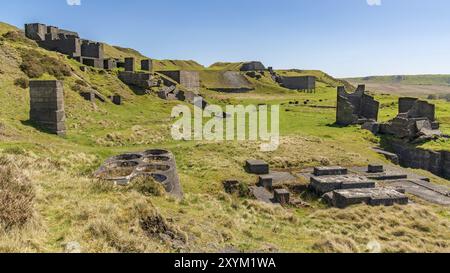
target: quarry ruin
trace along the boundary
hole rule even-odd
[[[85,65],[98,68],[104,68],[104,45],[101,43],[81,39],[76,32],[60,29],[56,27],[38,23],[25,24],[25,36],[35,41],[42,47],[48,50],[55,51],[67,55],[72,58]]]
[[[376,121],[378,120],[378,114],[380,106],[380,103],[375,100],[373,96],[368,95],[365,90],[365,85],[359,85],[354,93],[347,93],[343,86],[337,88],[337,101],[336,124],[342,126],[346,126],[354,124],[363,124],[367,122]]]

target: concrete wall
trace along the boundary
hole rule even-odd
[[[106,69],[110,70],[113,69],[117,68],[117,63],[115,59],[104,59],[103,62],[103,68]]]
[[[136,71],[135,70],[135,59],[130,57],[131,58],[125,58],[125,63],[124,68],[125,66],[125,71],[132,72]]]
[[[25,36],[29,38],[36,41],[43,41],[45,40],[45,36],[47,33],[47,29],[46,25],[35,23],[33,24],[26,24],[25,27]]]
[[[198,71],[188,71],[183,70],[179,71],[162,71],[158,72],[170,78],[183,86],[190,91],[197,92],[200,90],[200,75]]]
[[[312,90],[316,88],[316,78],[312,76],[298,76],[296,77],[281,77],[282,86],[289,89],[296,90]]]
[[[55,40],[47,40],[39,42],[38,42],[40,46],[48,50],[60,52],[60,53],[74,57],[81,56],[81,41],[79,38],[75,38],[69,37],[71,38],[67,38]]]
[[[120,72],[119,75],[119,79],[126,83],[124,84],[137,86],[146,89],[153,87],[154,85],[155,87],[154,78],[151,73],[138,73],[126,71],[124,72]]]
[[[261,71],[266,70],[265,66],[260,62],[259,62],[253,61],[255,62],[248,62],[243,64],[240,70],[243,71]]]
[[[85,40],[82,42],[81,49],[81,56],[86,57],[103,59],[104,57],[104,45],[101,43],[93,42]]]
[[[372,120],[377,121],[379,111],[380,103],[375,100],[372,96],[365,94],[365,86],[360,84],[354,93],[348,93],[345,91],[345,87],[338,87],[337,94],[337,101],[336,122],[337,124],[345,126],[357,123],[360,119],[363,120]]]
[[[393,152],[398,155],[401,165],[405,167],[417,169],[421,169],[429,171],[436,175],[443,177],[450,180],[450,152],[442,151],[434,151],[417,148],[414,147],[401,142],[392,142],[392,148]]]
[[[60,135],[65,135],[66,128],[65,123],[64,98],[63,85],[61,81],[30,81],[30,120],[49,132]]]
[[[146,60],[142,60],[141,63],[141,70],[148,71],[153,71],[153,64],[152,60],[148,59]]]

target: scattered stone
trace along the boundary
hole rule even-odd
[[[269,164],[261,160],[247,160],[246,163],[246,169],[248,173],[256,174],[260,175],[269,174]]]
[[[82,249],[80,244],[77,242],[69,242],[63,247],[65,248],[64,252],[68,254],[77,254],[82,253]]]
[[[223,184],[225,192],[229,194],[238,194],[240,191],[240,182],[237,180],[226,180],[222,182],[224,183]]]
[[[262,71],[266,70],[266,68],[261,62],[255,61],[251,61],[253,62],[247,62],[242,65],[240,70],[243,71]]]
[[[348,173],[348,169],[342,167],[336,166],[332,167],[315,167],[314,170],[314,175],[317,176],[321,176],[332,175],[336,176],[337,175],[347,175]]]
[[[369,121],[365,123],[364,123],[361,128],[365,130],[367,130],[371,132],[376,135],[377,134],[379,133],[380,128],[380,124],[377,122],[373,121]]]
[[[121,106],[123,102],[122,99],[123,98],[119,95],[113,95],[115,96],[110,96],[110,100],[114,103],[113,104]]]
[[[383,173],[384,171],[384,166],[382,165],[378,165],[370,164],[368,167],[368,172],[371,173]]]

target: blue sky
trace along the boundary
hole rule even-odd
[[[81,0],[16,0],[2,2],[0,20],[18,26],[28,22],[40,22],[80,32],[82,37],[136,49],[153,58],[164,59],[193,59],[207,66],[217,61],[231,61],[260,60],[269,66],[277,68],[321,69],[337,77],[397,74],[450,74],[450,1],[446,0],[169,0],[82,0],[80,5],[68,5],[68,1],[76,2]],[[377,4],[369,6],[368,1]]]

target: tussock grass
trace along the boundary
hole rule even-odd
[[[0,228],[7,230],[23,227],[34,215],[34,207],[35,191],[33,185],[30,180],[15,163],[4,158],[0,158]]]

